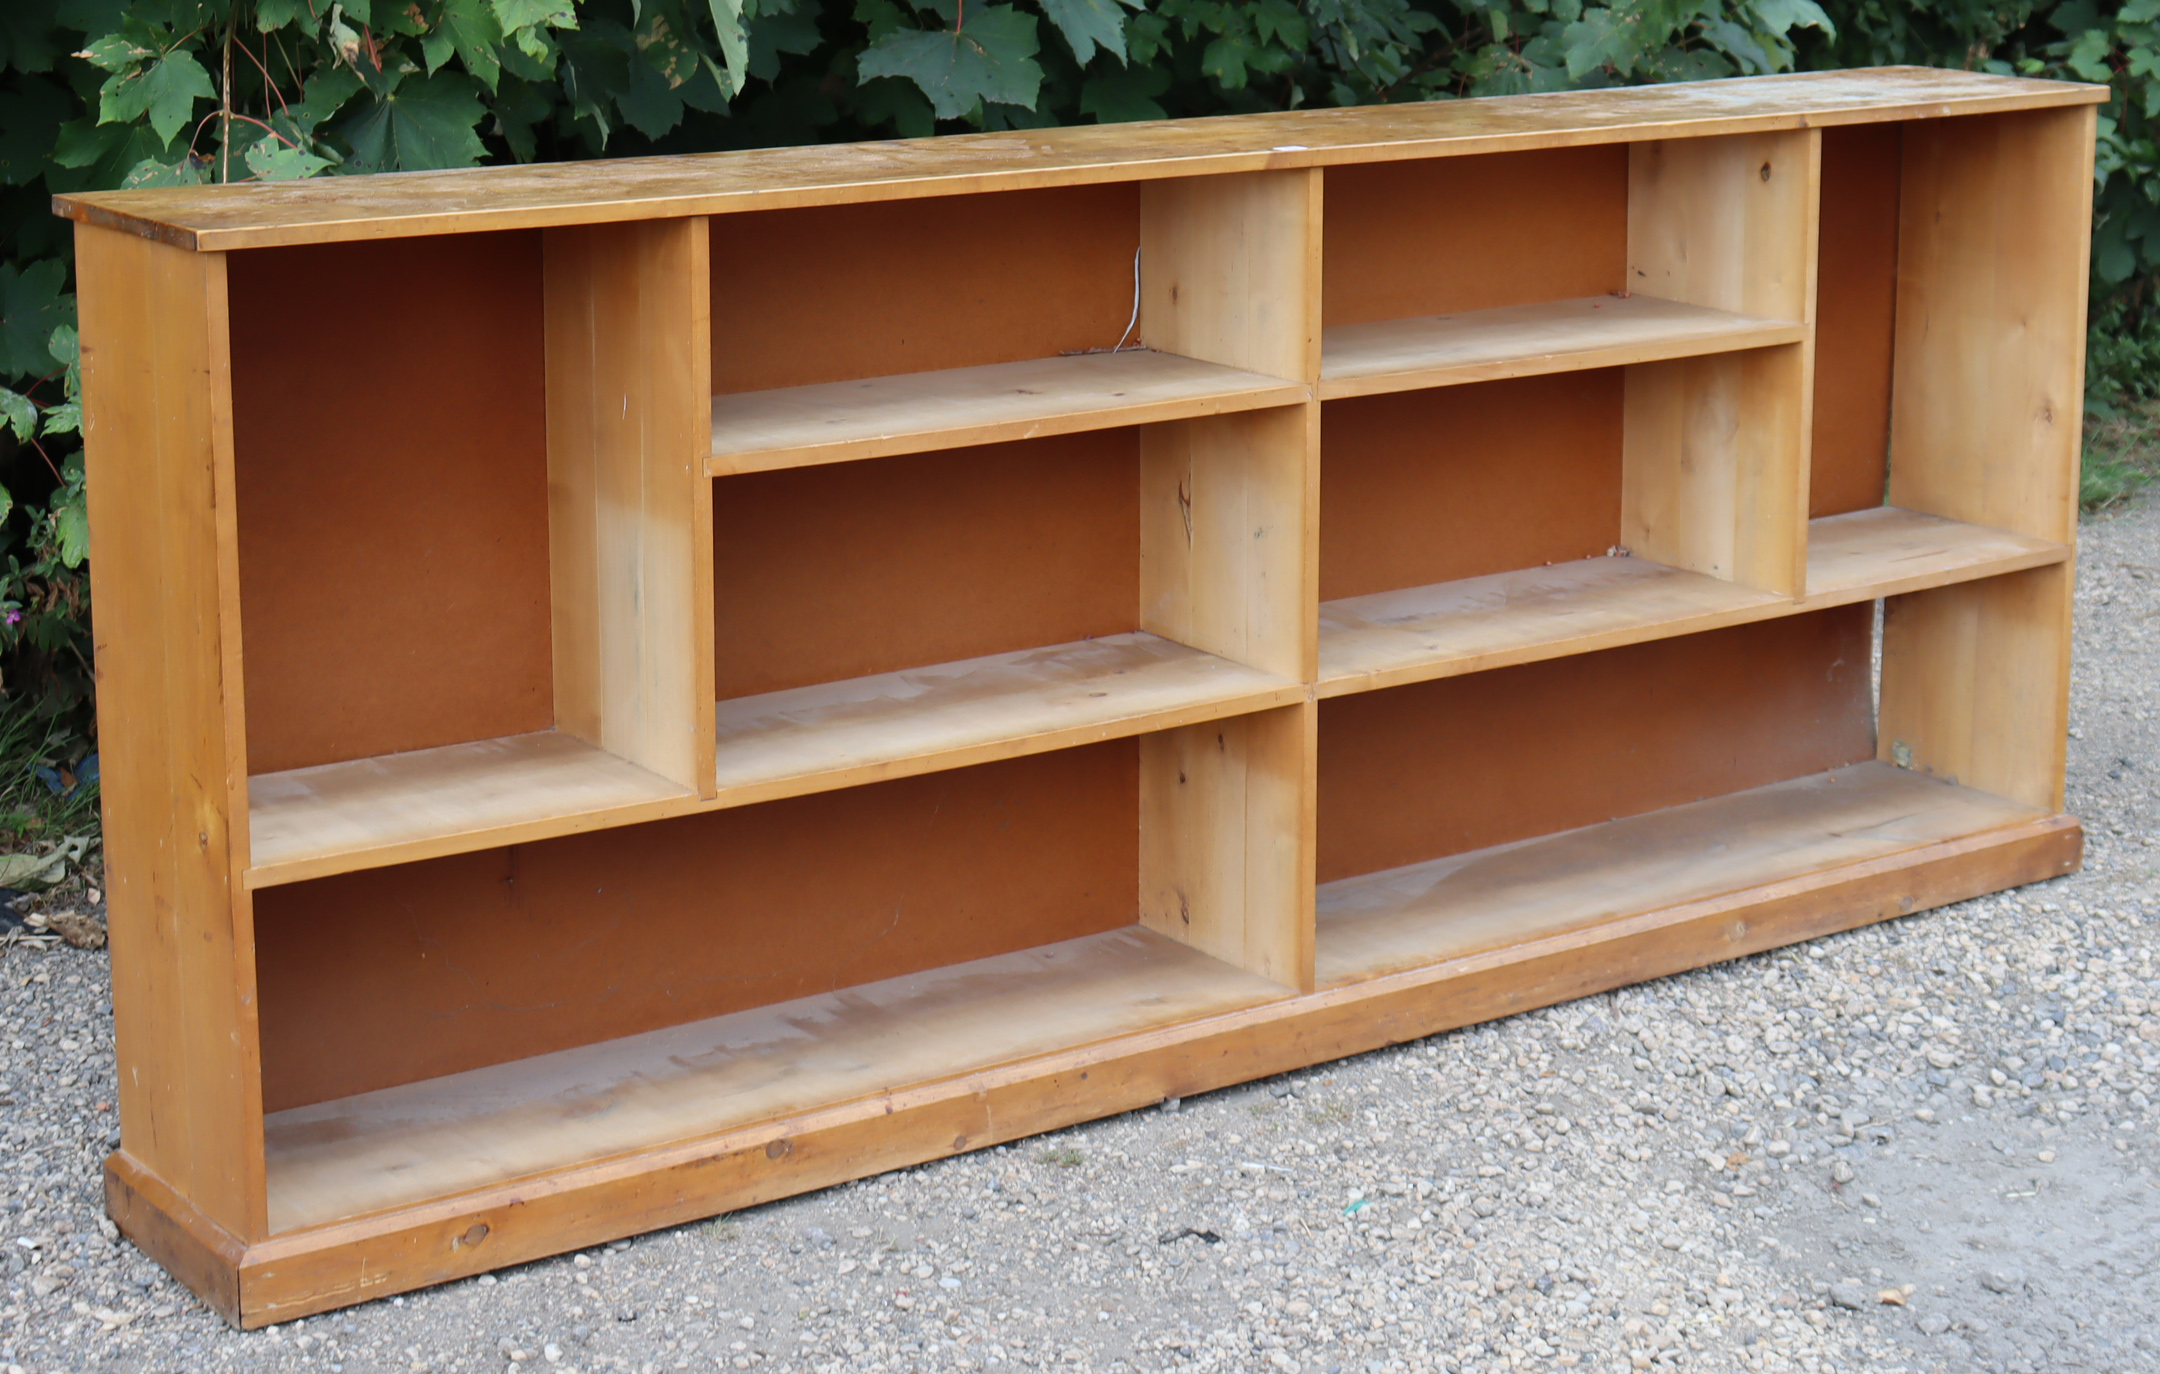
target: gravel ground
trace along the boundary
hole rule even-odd
[[[2160,502],[2085,527],[2070,802],[2090,827],[2086,870],[2061,881],[733,1215],[247,1336],[230,1331],[114,1234],[100,1214],[97,1167],[114,1125],[103,953],[14,949],[0,963],[0,1173],[6,1300],[0,1311],[0,1370],[616,1370],[927,1371],[1059,1366],[1082,1370],[1470,1371],[1521,1368],[1935,1371],[2160,1369],[2160,965]]]

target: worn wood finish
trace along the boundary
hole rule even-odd
[[[987,1144],[2068,871],[2080,833],[2060,807],[2086,205],[2096,90],[1962,73],[1887,71],[599,164],[66,198],[80,245],[125,1142],[107,1169],[118,1224],[232,1320],[254,1326]],[[295,378],[319,349],[289,303],[322,279],[370,282],[354,386],[399,400],[322,423]],[[1877,600],[1888,601],[1879,722],[1871,640]]]
[[[2061,804],[2068,724],[2068,634],[2073,580],[2071,564],[2063,562],[2012,575],[1890,598],[1885,604],[1879,756],[1896,764],[2036,806],[2056,810]]]
[[[2096,136],[2093,111],[2072,108],[1914,126],[1904,131],[1890,503],[2068,545],[2076,527],[2085,327],[2080,287],[2087,273],[2091,207],[2084,172]],[[2065,759],[2070,664],[2072,576],[2067,564],[1994,582],[1900,599],[1885,609],[1882,757],[2035,805],[2059,808]]]
[[[1325,331],[1321,396],[1326,399],[1622,365],[1798,342],[1807,332],[1801,323],[1742,315],[1638,295],[1608,295],[1445,315],[1332,327]]]
[[[707,236],[703,220],[550,229],[546,237],[548,472],[555,714],[557,728],[692,791],[709,785],[712,751],[713,654],[703,640],[713,624],[711,506],[698,456],[708,395]]]
[[[1294,990],[1313,988],[1313,764],[1317,708],[1311,702],[1142,737],[1140,759],[1140,920],[1143,925],[1223,961]]]
[[[1623,544],[1655,561],[1784,594],[1799,596],[1805,580],[1806,491],[1813,361],[1812,334],[1794,343],[1745,353],[1634,367],[1628,371]],[[1628,289],[1701,307],[1813,325],[1821,135],[1811,131],[1634,144],[1631,148]]]
[[[710,473],[716,476],[1034,438],[1115,426],[1147,424],[1303,401],[1307,387],[1143,347],[1117,352],[1076,355],[713,397]]]
[[[1413,970],[897,1090],[889,1094],[506,1185],[275,1238],[247,1248],[236,1269],[243,1325],[263,1326],[812,1190],[881,1170],[902,1167],[1376,1048],[2062,875],[2077,868],[2082,836],[2075,820],[2050,816],[1631,916]]]
[[[204,250],[738,212],[746,209],[846,203],[1466,155],[1660,138],[1725,135],[2101,103],[2104,87],[1924,68],[1878,68],[1471,101],[1397,104],[1239,116],[1198,125],[1188,121],[1125,123],[928,139],[491,169],[450,181],[428,174],[195,189],[122,191],[54,197],[55,212]]]
[[[1782,882],[2040,818],[2041,811],[1872,761],[1667,809],[1341,880],[1321,887],[1318,899],[1321,986],[1333,986],[1439,963],[1644,912],[1684,905],[1757,884]]]
[[[101,795],[113,977],[123,1150],[219,1226],[244,1239],[263,1234],[261,1108],[251,907],[237,876],[247,863],[245,726],[241,717],[239,615],[225,262],[104,229],[85,229],[76,238],[85,456],[90,517],[100,742],[106,769]]]
[[[1285,990],[1146,930],[1130,927],[586,1046],[276,1113],[267,1120],[272,1234],[382,1211],[798,1114],[1081,1044],[1140,1033],[1279,998]]]
[[[718,705],[718,784],[722,803],[733,805],[1024,755],[1206,721],[1305,698],[1303,686],[1155,635],[1136,632],[723,701]]]
[[[1140,625],[1154,633],[1282,677],[1309,682],[1314,672],[1316,640],[1319,407],[1310,403],[1147,429],[1141,443]]]
[[[2088,181],[2095,131],[2094,111],[2083,108],[1914,124],[1904,130],[1889,504],[2065,543],[2075,538],[2085,336],[2082,287],[2088,272],[2091,210]]]
[[[1320,362],[1321,176],[1311,170],[1153,181],[1141,190],[1140,334],[1150,347],[1264,375],[1308,383],[1317,380]]]
[[[250,777],[248,788],[252,856],[244,881],[252,888],[662,817],[687,809],[695,792],[566,732],[546,731]]]

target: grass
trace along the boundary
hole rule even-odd
[[[2160,478],[2160,397],[2124,402],[2108,408],[2107,414],[2088,416],[2085,428],[2080,490],[2080,505],[2090,513],[2120,506]]]
[[[77,774],[92,748],[61,720],[20,699],[0,698],[0,847],[19,848],[25,842],[96,832],[99,819],[99,788],[96,779],[82,780]]]
[[[1079,1167],[1084,1161],[1085,1156],[1079,1149],[1069,1148],[1048,1148],[1040,1151],[1036,1156],[1038,1162],[1054,1167],[1065,1168]]]

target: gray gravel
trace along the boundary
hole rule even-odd
[[[6,1299],[0,1311],[0,1370],[63,1370],[703,1370],[878,1371],[975,1369],[1383,1371],[1537,1369],[2160,1370],[2160,965],[2160,505],[2148,503],[2085,527],[2070,805],[2089,824],[2088,866],[2075,877],[1756,958],[618,1244],[246,1336],[229,1331],[113,1233],[99,1214],[97,1168],[114,1122],[104,954],[13,949],[0,962],[0,1172]]]

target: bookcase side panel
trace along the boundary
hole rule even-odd
[[[1316,382],[1319,377],[1322,184],[1319,170],[1295,170],[1148,182],[1141,195],[1141,338],[1150,348],[1292,380]]]
[[[242,1240],[262,1235],[265,1215],[261,1102],[251,910],[236,875],[245,865],[246,764],[240,698],[237,587],[224,257],[194,254],[114,231],[79,226],[76,241],[102,756],[106,761],[103,804],[123,1155],[170,1187],[203,1219]]]
[[[1317,649],[1319,404],[1307,404],[1150,426],[1141,429],[1140,629],[1285,677],[1308,682],[1316,672]]]
[[[1889,504],[2066,543],[2075,539],[2095,122],[2092,107],[1912,122],[1904,134]]]
[[[1142,736],[1140,743],[1140,923],[1218,959],[1291,988],[1310,992],[1314,985],[1314,842],[1317,703],[1308,703]]]
[[[1920,122],[1905,127],[1889,504],[2068,544],[2076,534],[2095,116],[2086,107]],[[1883,759],[2029,804],[2059,809],[2063,797],[2072,619],[2072,566],[2068,564],[1893,599],[1886,608],[1880,746]]]
[[[1804,588],[1812,342],[1637,367],[1629,370],[1623,537],[1630,549],[1662,563],[1797,597]],[[1628,290],[1660,298],[1753,316],[1813,323],[1821,137],[1813,130],[1788,133],[1647,142],[1630,147]]]
[[[702,471],[709,394],[708,237],[703,220],[679,220],[549,230],[545,239],[551,621],[557,727],[687,787],[710,786],[713,656],[703,640],[711,628],[710,503]]]

